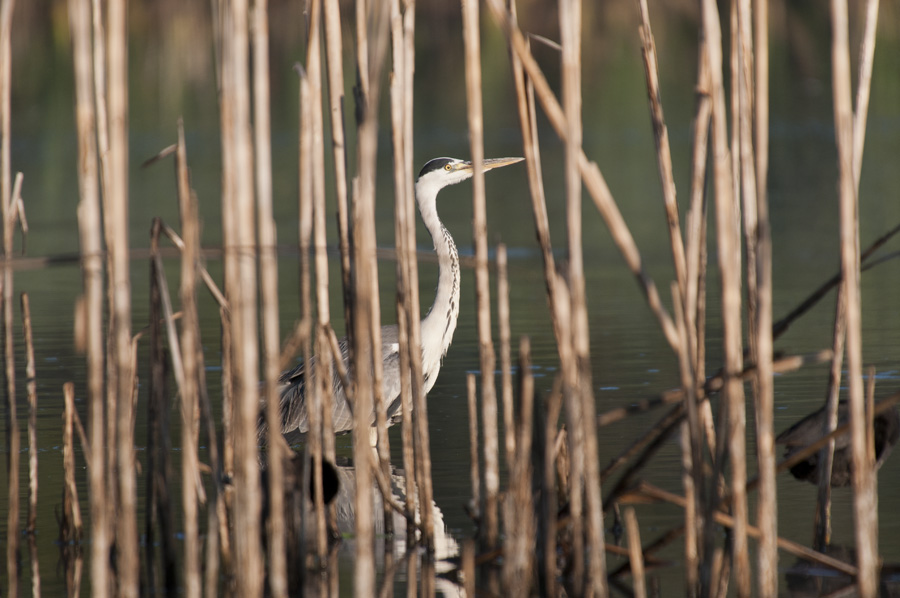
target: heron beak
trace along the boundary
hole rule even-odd
[[[517,163],[525,159],[521,157],[508,157],[504,158],[483,159],[483,173],[493,169]],[[471,162],[466,162],[464,168],[467,170],[473,170],[473,166]]]

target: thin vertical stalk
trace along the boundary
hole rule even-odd
[[[70,540],[78,541],[82,535],[82,519],[78,496],[78,489],[75,477],[75,462],[73,432],[75,414],[74,399],[75,391],[73,382],[67,382],[63,387],[65,404],[64,413],[63,447],[64,482],[64,521],[68,522],[70,528],[64,537]]]
[[[855,534],[859,572],[857,582],[860,595],[865,598],[876,596],[878,589],[878,553],[877,502],[874,471],[868,457],[862,367],[861,309],[859,259],[858,202],[855,185],[853,145],[853,119],[851,94],[847,0],[831,0],[834,113],[839,173],[841,263],[845,286],[846,350],[847,358],[853,474]]]
[[[508,263],[506,245],[501,243],[496,249],[497,279],[497,311],[500,351],[501,373],[501,392],[503,412],[505,457],[508,470],[512,472],[516,449],[516,437],[515,432],[511,364],[510,341],[511,334],[510,327],[509,283],[507,269]]]
[[[250,119],[248,36],[248,0],[237,0],[226,6],[223,60],[223,169],[231,172],[223,187],[223,214],[228,213],[230,218],[225,231],[226,289],[230,310],[233,349],[235,488],[235,515],[234,519],[236,590],[238,595],[250,598],[261,595],[263,580],[263,568],[259,535],[261,507],[259,488],[257,445],[258,383],[256,258],[252,251],[256,242],[252,170],[253,158]]]
[[[109,149],[108,212],[105,217],[110,235],[107,240],[112,270],[109,276],[113,327],[111,360],[114,365],[117,402],[116,409],[116,445],[118,476],[119,509],[116,519],[116,548],[118,585],[121,595],[136,598],[139,592],[139,569],[136,512],[136,480],[134,456],[132,389],[133,385],[131,331],[131,302],[128,201],[128,90],[127,13],[125,0],[113,0],[109,3],[107,39],[109,74],[107,92],[109,112]]]
[[[866,0],[866,14],[863,37],[859,52],[859,63],[856,102],[853,118],[853,137],[852,160],[854,185],[858,192],[861,173],[868,107],[871,90],[871,82],[873,67],[879,5],[879,0]]]
[[[84,328],[86,334],[87,370],[87,385],[91,455],[88,465],[91,532],[91,582],[93,595],[99,598],[107,596],[109,550],[110,542],[106,504],[105,437],[103,379],[104,364],[103,351],[103,272],[102,243],[103,233],[100,214],[100,183],[98,179],[98,161],[95,128],[99,122],[95,118],[91,60],[91,14],[88,0],[69,0],[69,11],[74,49],[73,53],[76,99],[76,124],[79,142],[79,194],[78,219],[85,299]]]
[[[567,408],[573,449],[572,498],[580,492],[582,481],[576,478],[582,474],[585,493],[586,540],[591,548],[587,555],[588,565],[585,590],[596,596],[607,595],[603,529],[599,474],[595,408],[591,382],[589,334],[583,266],[581,210],[582,187],[579,161],[582,154],[581,89],[581,0],[572,0],[560,3],[560,25],[562,48],[562,100],[567,126],[565,130],[568,252],[569,263],[568,280],[570,288],[572,344],[577,371],[574,377],[567,377],[566,393],[582,404],[577,411]]]
[[[256,0],[253,5],[252,22],[254,117],[254,156],[260,259],[261,316],[263,332],[263,365],[266,406],[267,430],[270,436],[267,443],[269,516],[267,523],[269,567],[268,577],[272,595],[277,598],[285,597],[288,591],[284,515],[284,503],[282,442],[275,441],[279,432],[281,419],[280,398],[278,390],[280,345],[278,299],[278,280],[276,246],[276,233],[272,204],[272,177],[270,123],[268,0]]]
[[[344,84],[340,6],[338,0],[325,0],[323,8],[326,57],[331,123],[332,146],[339,243],[344,300],[345,319],[349,322],[351,305],[350,294],[350,255],[348,221],[348,196],[346,136],[344,114]]]
[[[391,120],[394,152],[395,224],[395,243],[397,254],[397,310],[399,357],[401,377],[400,384],[400,396],[402,412],[402,427],[403,465],[406,473],[405,486],[405,508],[408,516],[407,533],[408,545],[415,541],[414,523],[416,486],[413,419],[412,380],[406,373],[412,369],[410,345],[410,292],[409,257],[414,257],[414,253],[407,250],[408,240],[407,204],[415,201],[408,195],[411,190],[408,180],[412,178],[411,168],[407,166],[407,146],[412,144],[412,137],[406,134],[406,71],[408,64],[403,24],[404,19],[400,9],[400,0],[391,0],[392,72],[390,83]]]
[[[353,445],[354,460],[356,464],[356,558],[354,592],[356,596],[373,596],[375,588],[373,514],[372,509],[372,472],[367,465],[370,459],[370,433],[373,409],[381,392],[380,385],[381,352],[379,311],[374,219],[378,118],[381,73],[389,41],[389,3],[380,3],[373,7],[373,44],[368,47],[369,95],[362,97],[358,152],[359,183],[353,202],[353,251],[355,267],[354,294],[353,347],[352,360],[355,379],[353,408],[354,412]]]
[[[199,391],[199,367],[197,356],[199,346],[196,298],[196,284],[199,234],[197,220],[193,216],[191,206],[191,195],[188,178],[186,149],[182,122],[179,120],[176,157],[177,191],[182,214],[182,231],[184,247],[181,253],[181,271],[180,294],[183,315],[182,320],[180,343],[183,372],[182,386],[180,390],[181,404],[181,444],[183,458],[182,471],[182,497],[184,508],[184,574],[185,594],[190,598],[199,598],[202,590],[200,553],[201,545],[199,536],[197,498],[198,493],[196,473],[198,468],[197,449],[198,440],[195,433]]]
[[[486,207],[483,165],[484,154],[483,143],[483,123],[479,13],[479,4],[472,0],[462,0],[463,32],[465,51],[467,101],[470,144],[473,167],[473,233],[475,249],[475,263],[477,322],[481,376],[483,430],[484,431],[485,487],[483,517],[485,547],[493,549],[498,542],[499,528],[497,513],[497,498],[499,491],[499,473],[497,435],[497,403],[494,374],[496,360],[491,333]]]
[[[9,596],[18,596],[18,580],[17,559],[19,544],[19,461],[20,433],[16,410],[15,383],[15,360],[12,327],[13,321],[12,290],[12,271],[8,264],[12,254],[14,224],[9,209],[11,200],[10,141],[11,129],[10,125],[11,59],[11,35],[14,0],[5,0],[0,6],[0,199],[3,224],[3,253],[6,264],[3,269],[2,291],[4,352],[6,388],[6,432],[8,509],[7,514],[7,543],[6,558]]]
[[[475,373],[468,373],[466,377],[467,383],[467,398],[469,429],[470,465],[470,481],[472,489],[471,509],[473,514],[480,519],[481,497],[481,479],[479,462],[479,457],[477,393],[477,382]]]
[[[155,529],[159,524],[161,531],[159,542],[162,554],[165,592],[177,591],[176,556],[173,544],[175,537],[168,482],[172,479],[170,458],[171,446],[169,409],[166,358],[161,324],[163,317],[162,299],[159,281],[163,274],[157,271],[159,249],[160,219],[155,219],[151,229],[150,248],[150,345],[151,373],[148,406],[147,512],[146,527],[147,547],[154,547],[156,543]],[[149,586],[152,591],[156,583],[156,575],[154,570],[155,550],[148,548],[147,553]]]
[[[711,75],[712,109],[712,130],[714,181],[716,204],[719,269],[721,278],[724,367],[724,395],[727,408],[727,438],[731,469],[732,503],[735,525],[732,541],[738,595],[748,595],[750,591],[749,558],[747,539],[747,520],[745,438],[745,411],[743,387],[740,377],[742,364],[740,272],[741,268],[737,226],[738,222],[733,184],[733,174],[727,139],[727,126],[722,69],[721,38],[718,9],[712,0],[704,0],[702,7],[703,33],[705,37]]]
[[[29,297],[27,293],[22,293],[20,297],[21,304],[26,358],[26,389],[29,407],[28,418],[29,472],[29,505],[26,530],[30,535],[36,531],[38,488],[38,449],[37,426],[37,399],[35,361],[32,333],[32,326]]]
[[[635,512],[632,507],[627,507],[624,512],[624,517],[627,539],[629,556],[633,586],[633,590],[635,598],[646,598],[647,594],[642,548],[638,524]]]

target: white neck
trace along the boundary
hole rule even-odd
[[[440,188],[420,180],[416,186],[416,195],[420,213],[424,223],[433,240],[439,264],[439,278],[434,303],[421,323],[421,333],[423,357],[423,368],[426,378],[425,392],[429,391],[435,382],[442,359],[450,346],[457,323],[459,311],[460,283],[460,272],[457,248],[451,236],[440,220],[436,208],[436,196]]]

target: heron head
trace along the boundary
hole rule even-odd
[[[440,157],[428,161],[423,167],[418,175],[417,184],[433,185],[439,188],[458,183],[472,177],[474,173],[473,164],[469,161],[445,157]],[[483,159],[483,171],[486,172],[490,170],[522,161],[522,157]]]

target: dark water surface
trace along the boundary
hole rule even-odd
[[[773,25],[771,158],[769,192],[773,230],[776,320],[838,270],[838,210],[827,46],[812,46],[812,56]],[[197,66],[171,58],[209,49],[148,34],[132,55],[131,162],[131,246],[145,248],[152,216],[177,225],[173,175],[168,163],[141,170],[139,164],[175,139],[175,118],[184,113],[190,164],[204,219],[203,244],[212,247],[220,244],[219,146],[215,90],[208,56]],[[598,39],[585,39],[585,143],[587,154],[598,162],[640,247],[647,267],[665,298],[672,272],[637,41],[631,21],[612,32],[595,17]],[[27,256],[50,256],[77,252],[76,140],[72,119],[71,70],[65,36],[38,28],[54,49],[27,56],[31,44],[20,40],[14,70],[13,169],[25,172],[24,195],[29,223]],[[678,385],[677,363],[588,197],[584,200],[584,242],[594,387],[598,412],[630,404]],[[82,282],[77,263],[15,273],[15,290],[30,295],[37,363],[40,488],[37,540],[43,595],[64,593],[56,520],[62,497],[62,384],[74,380],[78,410],[86,421],[84,360],[73,348],[73,310]],[[473,527],[462,506],[470,499],[466,373],[478,370],[473,271],[463,270],[460,323],[429,404],[435,498],[450,537],[470,537]],[[524,165],[487,175],[489,240],[508,243],[513,338],[530,335],[537,389],[546,394],[559,364],[547,314],[541,262],[535,243]],[[900,221],[900,54],[896,37],[887,33],[879,43],[860,196],[860,226],[863,246]],[[286,249],[279,262],[282,335],[289,333],[299,314],[297,254],[296,83],[288,65],[303,58],[301,41],[284,36],[273,50],[273,139],[278,240]],[[423,41],[417,65],[416,162],[440,155],[468,157],[460,41],[456,38]],[[877,369],[877,397],[900,389],[900,263],[895,259],[863,275],[864,361]],[[681,203],[686,202],[692,102],[694,28],[687,35],[671,24],[659,39],[664,94]],[[521,155],[504,48],[491,24],[485,50],[486,156]],[[776,433],[821,405],[827,378],[826,365],[776,377]],[[900,458],[894,457],[881,469],[879,480],[880,546],[885,563],[900,563]],[[811,543],[815,488],[782,476],[778,484],[780,535],[804,544]],[[776,351],[803,353],[830,347],[834,299],[831,294],[776,342]],[[559,257],[566,243],[560,145],[550,129],[542,130],[550,227]],[[472,253],[470,185],[464,184],[442,192],[438,210],[463,253]],[[393,247],[393,203],[387,125],[383,123],[376,227],[380,246]],[[214,409],[219,410],[219,322],[213,300],[201,292],[202,332]],[[600,430],[600,464],[604,465],[662,415],[652,412]],[[681,492],[679,443],[672,439],[643,472],[646,480],[675,492]],[[637,511],[644,543],[682,521],[682,512],[670,506],[638,506]],[[148,314],[148,263],[132,261],[133,330],[146,326]],[[22,432],[21,506],[27,508],[27,450],[23,344],[17,337],[18,410]],[[834,492],[834,544],[853,545],[852,494],[848,489]],[[717,277],[710,271],[708,369],[719,367]],[[394,263],[380,262],[383,323],[394,321]],[[423,313],[433,296],[437,265],[420,262]],[[138,460],[144,463],[146,383],[141,384],[137,428]],[[344,548],[340,557],[342,595],[352,587],[352,550]],[[82,512],[87,517],[88,502],[83,454],[76,442]],[[681,567],[657,570],[665,588],[681,588]],[[332,314],[341,314],[338,269],[332,264]],[[22,537],[22,596],[30,590],[27,544]],[[169,90],[164,80],[199,71],[182,89]],[[426,11],[418,35],[425,38],[444,25],[428,20]],[[395,465],[400,465],[398,428],[391,433]],[[556,58],[542,48],[538,54],[553,74]],[[682,544],[678,541],[660,556],[678,560]],[[828,33],[815,18],[808,26],[818,39]],[[773,18],[779,26],[804,15],[779,14]],[[425,252],[432,247],[421,224],[418,241]],[[146,347],[142,347],[140,377],[147,381]],[[350,455],[350,437],[341,437],[338,451]],[[782,552],[779,567],[784,572],[795,559]],[[171,289],[178,273],[175,261],[168,262]],[[221,281],[221,263],[209,263],[213,276]],[[754,450],[752,430],[748,430],[749,454]],[[86,565],[82,596],[89,592]],[[0,531],[6,542],[5,516]]]

